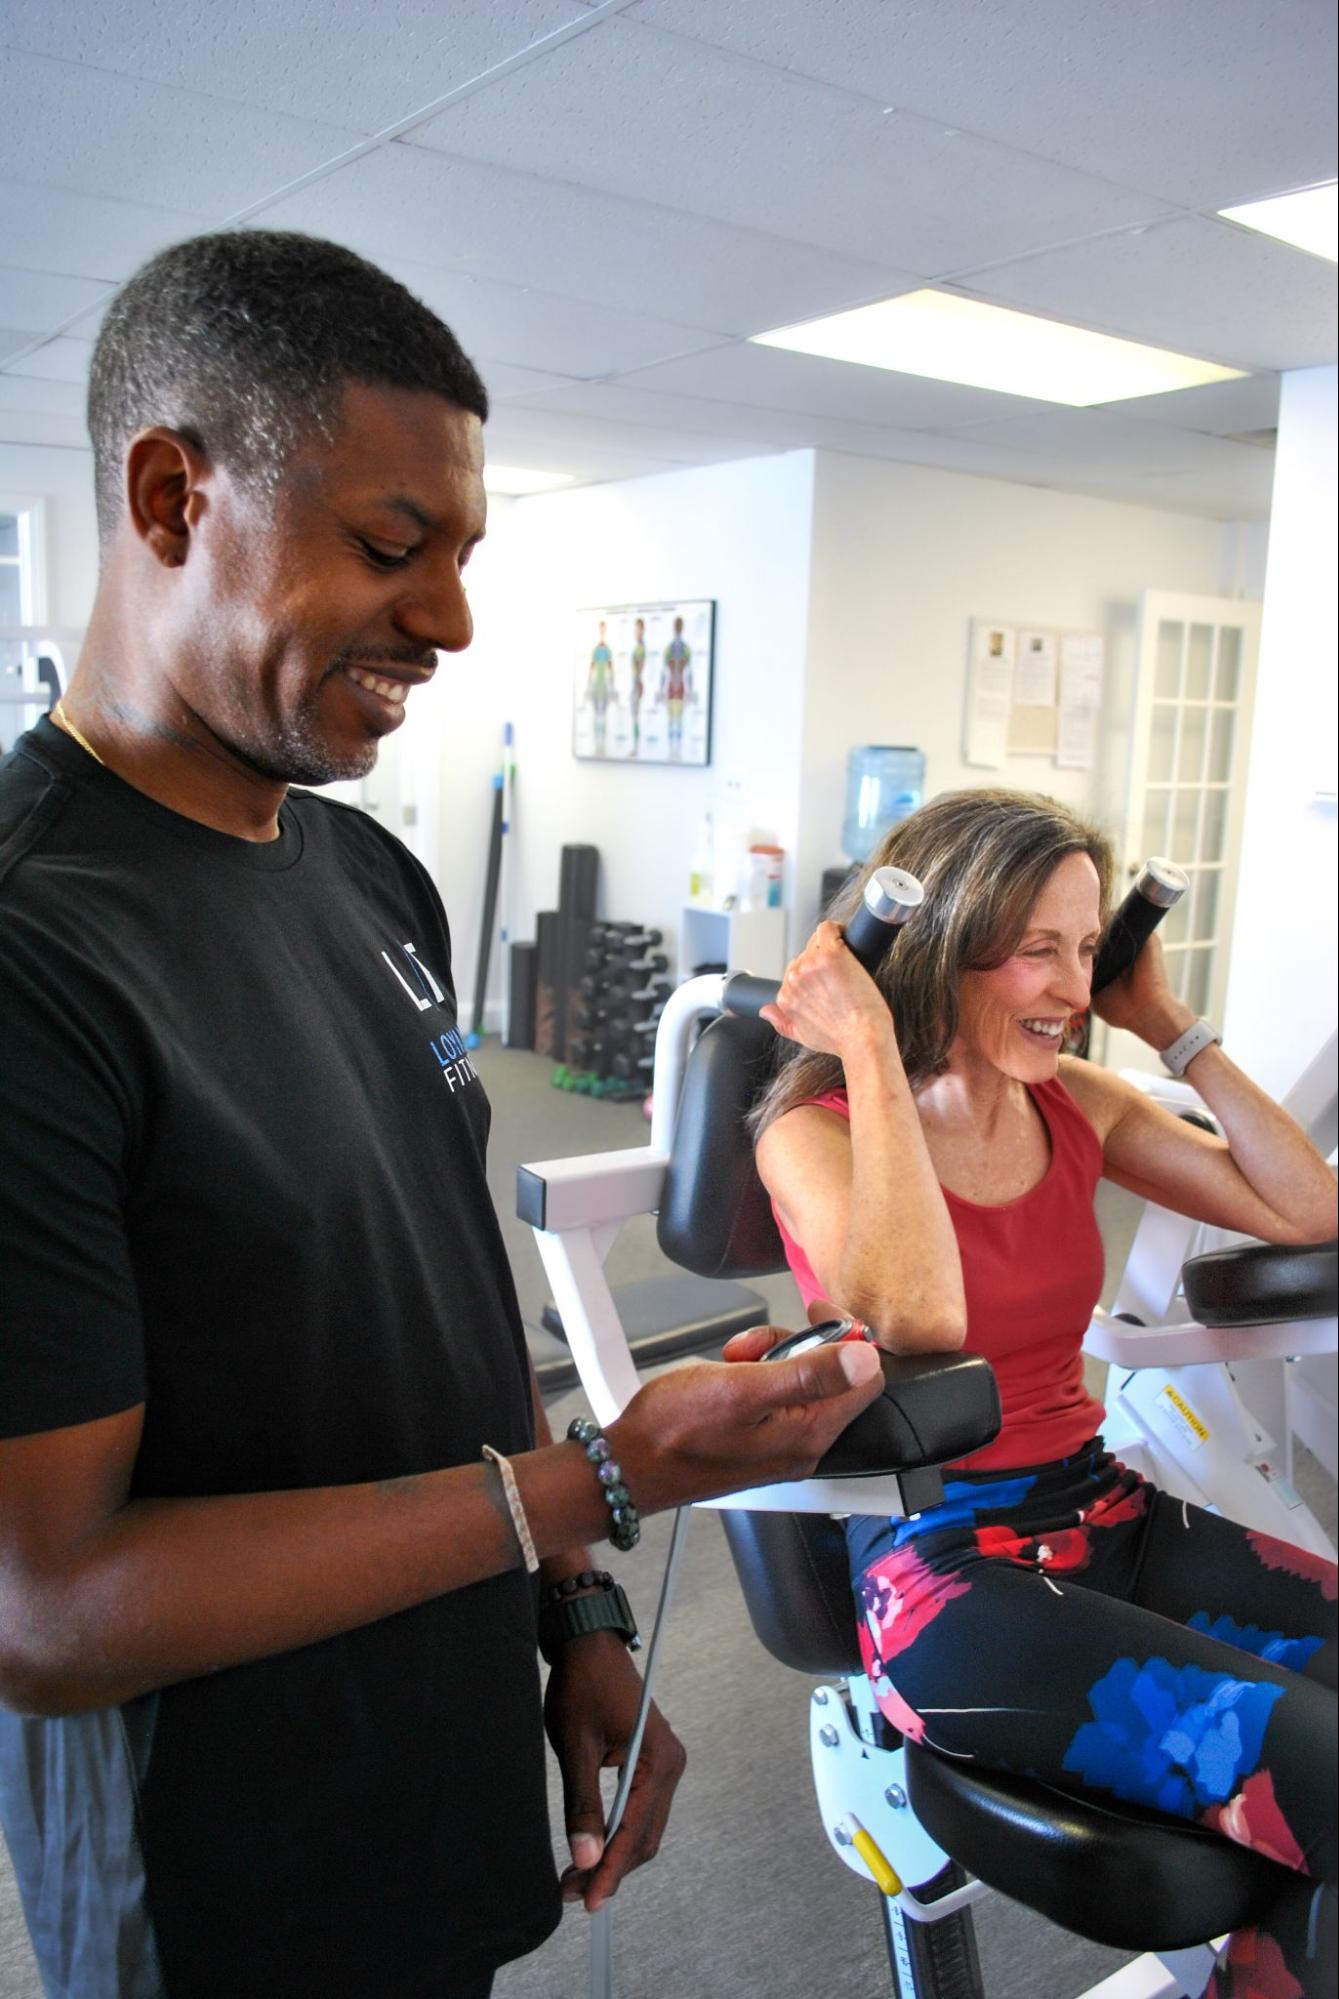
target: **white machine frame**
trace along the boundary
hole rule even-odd
[[[1202,1244],[1198,1225],[1149,1205],[1140,1224],[1111,1312],[1096,1312],[1084,1350],[1108,1364],[1108,1443],[1117,1454],[1173,1492],[1297,1545],[1332,1555],[1329,1539],[1293,1487],[1288,1370],[1295,1357],[1335,1352],[1336,1319],[1286,1322],[1237,1330],[1209,1329],[1191,1319],[1180,1295],[1180,1266]],[[521,1170],[544,1182],[543,1224],[533,1231],[572,1356],[597,1421],[612,1422],[639,1389],[638,1373],[602,1266],[623,1221],[659,1208],[684,1070],[697,1024],[723,1009],[724,976],[707,974],[679,986],[666,1005],[657,1033],[652,1124],[647,1146],[537,1163]],[[920,1826],[908,1803],[902,1752],[880,1746],[869,1684],[859,1676],[814,1690],[810,1706],[811,1752],[820,1811],[829,1842],[843,1863],[867,1881],[877,1878],[857,1850],[850,1828],[866,1833],[902,1883],[931,1881],[950,1859]],[[785,1482],[704,1503],[721,1509],[902,1516],[906,1511],[898,1478],[890,1477]],[[1144,1956],[1089,1991],[1083,1999],[1198,1999],[1212,1967],[1213,1944]],[[975,1880],[928,1905],[906,1886],[889,1898],[888,1932],[906,1992],[916,1991],[897,1947],[906,1922],[939,1921],[990,1890]],[[1286,1101],[1305,1126],[1322,1137],[1334,1124],[1333,1041]],[[1204,1108],[1188,1085],[1131,1073],[1131,1079],[1177,1109]],[[1249,1407],[1237,1379],[1247,1369],[1255,1376]],[[1275,1411],[1269,1430],[1257,1412],[1264,1405]]]

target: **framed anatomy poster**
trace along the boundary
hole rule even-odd
[[[710,763],[715,600],[687,601],[599,607],[578,612],[573,665],[573,754],[578,758],[618,763],[662,764],[700,767]]]

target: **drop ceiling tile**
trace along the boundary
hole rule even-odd
[[[1051,407],[1030,399],[745,343],[720,347],[636,373],[626,386],[817,415],[899,428],[947,428]]]
[[[1123,401],[1118,407],[1124,414],[1155,422],[1166,422],[1187,429],[1227,436],[1270,430],[1277,426],[1281,379],[1275,372],[1264,372],[1225,382],[1212,383],[1159,396],[1150,396]]]
[[[950,136],[926,120],[885,113],[878,101],[820,85],[612,18],[581,38],[449,109],[408,135],[411,143],[674,207],[917,274],[942,274],[967,264],[1170,213],[1163,204],[963,133]]]
[[[1220,519],[1259,518],[1268,512],[1273,455],[1247,447],[1222,446],[1217,438],[1153,439],[1121,436],[1140,427],[1107,420],[1109,431],[1095,436],[1091,412],[1048,410],[1049,423],[1035,431],[995,423],[941,433],[846,421],[829,416],[753,408],[643,390],[637,375],[629,383],[591,383],[537,393],[522,404],[508,406],[507,420],[521,426],[528,411],[588,421],[589,434],[628,442],[639,429],[664,457],[674,454],[687,463],[761,455],[778,450],[809,448],[931,466],[963,474],[1062,491],[1074,491]],[[543,434],[561,464],[563,427],[553,423]],[[490,454],[501,457],[495,437],[490,437]]]
[[[819,413],[773,409],[650,391],[639,387],[644,377],[637,373],[621,383],[590,383],[535,396],[516,408],[544,409],[712,439],[717,442],[733,441],[732,457],[752,456],[769,449],[821,448],[857,456],[877,456],[912,462],[949,462],[957,468],[999,477],[1038,477],[1037,456],[977,440],[977,433],[930,434],[867,421],[857,422]]]
[[[74,416],[82,420],[85,406],[85,390],[82,383],[53,379],[39,379],[0,369],[0,408],[40,415]]]
[[[88,449],[89,441],[82,417],[12,409],[0,398],[0,444],[31,444]]]
[[[621,451],[587,440],[554,441],[507,428],[506,413],[498,418],[503,427],[497,430],[491,420],[486,433],[487,457],[497,463],[562,473],[577,484],[622,480],[678,469],[678,462],[658,455]]]
[[[536,395],[531,404],[508,406],[505,421],[522,427],[527,409],[595,420],[606,440],[630,441],[636,427],[659,434],[656,447],[664,459],[674,452],[683,463],[758,456],[785,449],[809,448],[933,467],[965,475],[1053,490],[1075,492],[1218,519],[1252,519],[1267,515],[1272,471],[1272,455],[1243,447],[1211,452],[1193,470],[1160,472],[1144,470],[1148,452],[1105,458],[1090,440],[1049,448],[1055,440],[1029,436],[1024,450],[997,425],[940,433],[845,422],[835,418],[707,403],[608,384],[587,384]],[[490,456],[549,454],[544,461],[571,471],[582,435],[595,435],[593,426],[572,429],[573,446],[564,449],[562,426],[552,423],[543,433],[518,431],[504,454],[490,424]],[[1055,412],[1058,427],[1089,412]],[[1159,462],[1186,459],[1186,450],[1160,453]],[[702,450],[702,437],[711,438],[711,449]]]
[[[93,308],[111,296],[112,286],[89,280],[0,267],[0,323],[34,333],[49,332],[75,316]]]
[[[712,336],[637,314],[517,286],[506,286],[460,274],[386,261],[385,266],[450,325],[468,353],[525,368],[583,379],[613,374],[697,349]]]
[[[989,301],[1036,311],[1247,369],[1277,370],[1332,362],[1336,357],[1336,290],[1333,264],[1217,220],[1184,217],[1137,232],[1118,233],[961,275],[960,288]]]
[[[163,203],[201,217],[221,219],[347,149],[358,136],[333,125],[306,121],[41,57],[12,53],[6,60],[5,93],[23,114],[0,117],[0,176],[151,205]]]
[[[60,337],[48,341],[25,354],[13,371],[32,378],[61,381],[69,383],[86,383],[93,343],[72,337]],[[30,344],[34,336],[28,334],[21,337]]]
[[[1022,451],[993,440],[986,429],[942,433],[885,429],[875,426],[860,426],[857,445],[848,441],[852,426],[833,427],[822,420],[814,420],[819,427],[815,441],[821,446],[861,455],[934,466],[968,475],[1024,484],[1064,488],[1074,486],[1072,465],[1049,459],[1038,453]]]
[[[1259,519],[1268,515],[1271,455],[1242,448],[1231,462],[1193,472],[1154,474],[1105,464],[1095,459],[1078,461],[1071,455],[1053,457],[990,445],[980,432],[961,431],[950,434],[904,433],[891,450],[884,443],[893,434],[871,431],[861,456],[885,456],[965,474],[1068,493],[1081,494],[1221,520]]]
[[[350,163],[335,174],[265,209],[258,225],[301,228],[334,236],[375,260],[408,259],[514,284],[523,284],[722,333],[747,333],[888,294],[918,281],[870,263],[596,191],[396,142]]]
[[[1334,176],[1335,9],[1328,0],[1296,0],[1284,10],[1254,0],[1121,0],[1120,4],[1075,5],[1075,0],[936,0],[933,6],[888,5],[879,0],[749,0],[640,0],[631,17],[831,83],[1191,208],[1214,208]]]
[[[17,355],[32,344],[34,336],[31,332],[20,328],[10,328],[0,325],[0,364],[6,361],[12,356]]]
[[[475,355],[475,364],[484,381],[492,406],[545,391],[563,388],[575,378],[537,369],[497,362]]]
[[[88,65],[93,68],[365,132],[381,130],[582,14],[581,0],[461,0],[395,0],[389,5],[350,5],[348,0],[231,0],[226,10],[152,0],[6,0],[4,41],[13,48]]]
[[[550,448],[561,457],[564,452],[579,453],[588,446],[629,456],[654,457],[676,463],[706,463],[726,461],[748,455],[738,439],[715,430],[692,430],[671,421],[661,425],[634,421],[622,416],[612,421],[555,407],[508,404],[498,413],[496,429],[490,420],[489,451],[495,457],[504,457],[498,440],[505,438],[518,449],[529,450],[532,445]],[[757,440],[757,448],[767,450],[766,442]]]
[[[140,205],[10,180],[0,180],[0,242],[8,259],[28,270],[58,273],[115,282],[128,276],[159,249],[200,231],[200,217],[180,211]]]
[[[1065,409],[991,422],[959,435],[1071,465],[1095,464],[1106,470],[1144,474],[1206,472],[1238,462],[1242,453],[1259,454],[1257,448],[1233,443],[1220,437],[1149,421],[1123,413],[1119,405],[1106,409]]]
[[[1225,521],[1266,521],[1271,511],[1273,483],[1273,454],[1258,451],[1243,455],[1237,464],[1216,467],[1213,471],[1158,475],[1132,482],[1115,495],[1139,505],[1190,513]]]
[[[624,383],[594,382],[571,385],[531,395],[507,407],[519,415],[522,410],[551,411],[608,424],[624,423],[664,432],[734,440],[738,448],[733,455],[744,455],[748,446],[808,447],[814,443],[813,419],[804,413],[743,406],[735,403],[653,392],[640,388],[641,375],[631,375]],[[858,426],[850,426],[852,439],[859,436]]]

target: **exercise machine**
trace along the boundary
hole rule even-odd
[[[937,1468],[987,1441],[999,1420],[989,1368],[970,1354],[886,1358],[878,1449],[858,1473],[837,1446],[812,1479],[763,1487],[708,1503],[721,1514],[756,1633],[778,1659],[823,1682],[810,1695],[811,1751],[821,1819],[838,1859],[877,1887],[897,1999],[983,1999],[971,1921],[972,1902],[995,1889],[1091,1940],[1142,1954],[1087,1999],[1198,1999],[1212,1968],[1214,1940],[1259,1918],[1277,1888],[1273,1864],[1204,1828],[1113,1801],[1104,1804],[946,1758],[897,1736],[882,1717],[861,1671],[843,1533],[832,1515],[916,1513],[942,1493]],[[680,986],[668,1002],[657,1033],[654,1114],[647,1146],[520,1167],[517,1211],[531,1226],[595,1417],[609,1423],[635,1394],[639,1379],[602,1266],[624,1219],[656,1211],[662,1249],[700,1276],[740,1279],[783,1271],[786,1264],[742,1119],[771,1066],[771,1029],[753,1015],[775,989],[769,982],[709,975]],[[1199,1259],[1184,1275],[1185,1313],[1172,1320],[1144,1297],[1144,1312],[1098,1317],[1089,1342],[1123,1380],[1151,1366],[1175,1388],[1181,1367],[1228,1370],[1240,1359],[1334,1350],[1336,1277],[1333,1245],[1300,1252],[1247,1245]],[[1161,1447],[1202,1492],[1203,1442],[1190,1423]],[[1181,1398],[1206,1426],[1199,1385]],[[1283,1505],[1282,1538],[1295,1538],[1296,1510]],[[1270,1495],[1255,1463],[1241,1477]],[[1231,1454],[1214,1453],[1212,1487]],[[1220,1503],[1229,1513],[1239,1499],[1235,1484]]]
[[[1333,1545],[1296,1488],[1293,1438],[1300,1435],[1335,1475],[1334,1410],[1312,1371],[1336,1350],[1333,1300],[1309,1276],[1318,1268],[1309,1253],[1263,1248],[1148,1203],[1143,1212],[1109,1313],[1096,1313],[1084,1346],[1107,1364],[1105,1437],[1114,1453],[1164,1489],[1310,1551],[1333,1557]],[[1336,1116],[1336,1036],[1331,1037],[1282,1102],[1325,1156],[1334,1151]],[[1206,1107],[1187,1084],[1130,1070],[1126,1078],[1178,1114],[1213,1124]]]

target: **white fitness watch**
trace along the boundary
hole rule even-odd
[[[1181,1078],[1192,1060],[1208,1046],[1221,1043],[1221,1032],[1205,1019],[1200,1018],[1171,1044],[1160,1052],[1160,1059],[1166,1069],[1173,1077]]]

